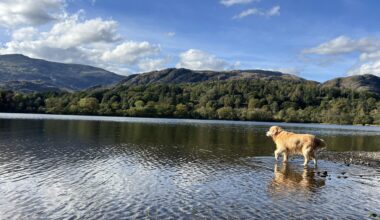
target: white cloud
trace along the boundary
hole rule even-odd
[[[370,52],[366,52],[361,54],[360,57],[360,61],[367,61],[380,60],[380,50],[376,50],[378,51]]]
[[[279,7],[278,5],[273,7],[268,11],[267,11],[266,15],[270,17],[271,16],[276,16],[280,15],[280,5]]]
[[[303,53],[306,54],[330,55],[334,55],[345,54],[358,51],[361,52],[369,52],[374,51],[378,48],[380,47],[380,43],[379,39],[371,38],[363,38],[356,40],[350,38],[345,36],[340,36],[332,40],[321,44],[313,48],[304,50]]]
[[[19,25],[39,25],[47,23],[54,20],[58,19],[62,13],[64,5],[64,0],[0,0],[0,25],[5,27],[12,28]]]
[[[216,56],[200,50],[194,49],[190,49],[178,55],[180,59],[176,67],[179,68],[185,68],[197,70],[225,70],[229,69],[234,68],[234,65],[226,61],[216,57]]]
[[[125,42],[117,46],[112,50],[106,51],[103,54],[101,58],[104,61],[115,63],[126,64],[136,64],[139,58],[145,57],[156,54],[160,51],[160,47],[156,45],[153,45],[148,42],[144,41],[145,42],[140,42],[128,41],[130,42]]]
[[[268,10],[267,11],[256,8],[251,8],[243,11],[239,14],[234,16],[233,19],[241,19],[248,16],[254,15],[268,17],[276,16],[280,15],[280,6],[275,6]]]
[[[145,72],[157,70],[162,69],[168,62],[168,60],[163,58],[152,59],[148,58],[148,59],[141,60],[138,64],[139,67],[141,71]]]
[[[220,4],[222,4],[228,7],[233,5],[242,4],[247,4],[253,2],[258,2],[261,0],[220,0]]]
[[[331,60],[336,57],[350,54],[355,53],[360,53],[357,60],[357,63],[348,70],[348,75],[374,74],[375,75],[380,76],[380,39],[372,37],[366,37],[358,39],[352,39],[346,36],[340,36],[336,38],[321,44],[313,48],[302,51],[303,54],[312,54],[322,56]]]
[[[369,52],[365,52],[361,54],[360,55],[358,64],[351,68],[348,73],[350,75],[372,74],[375,75],[380,76],[380,45],[378,49],[377,47],[377,51]]]
[[[34,57],[43,58],[56,61],[75,62],[88,62],[93,54],[97,52],[97,50],[102,49],[97,44],[114,42],[119,39],[119,37],[116,32],[117,23],[112,20],[103,20],[99,18],[81,21],[76,14],[58,22],[54,24],[50,30],[44,32],[40,32],[36,29],[31,27],[22,28],[14,30],[12,34],[12,40],[8,42],[2,47],[0,47],[0,53],[22,53]]]
[[[54,25],[50,31],[42,34],[46,40],[49,44],[53,44],[57,47],[64,48],[68,48],[77,46],[85,44],[103,42],[114,42],[120,39],[120,37],[117,33],[117,22],[113,20],[103,20],[100,18],[91,19],[91,20],[80,21],[77,16],[73,16]]]
[[[351,68],[348,73],[348,75],[358,75],[367,74],[371,74],[375,75],[380,76],[380,60],[375,61],[361,64],[357,67]]]
[[[278,68],[271,68],[267,70],[273,71],[277,71],[282,73],[295,75],[299,75],[300,71],[300,69],[292,67],[282,67]]]
[[[38,30],[36,28],[32,27],[25,27],[13,31],[12,36],[12,40],[17,41],[33,40],[38,33]]]
[[[173,37],[177,34],[174,32],[168,32],[164,34],[169,37]]]

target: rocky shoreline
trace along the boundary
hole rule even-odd
[[[345,165],[350,166],[351,164],[367,166],[376,168],[380,168],[380,152],[371,152],[357,151],[341,152],[325,151],[321,151],[316,155],[318,155],[318,159],[327,160],[335,162],[343,162]]]

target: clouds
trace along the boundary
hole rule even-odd
[[[68,5],[73,1],[69,0],[1,0],[0,5],[0,29],[5,30],[9,39],[2,39],[0,46],[0,54],[24,54],[28,56],[58,62],[77,63],[97,66],[121,74],[127,74],[155,70],[167,67],[169,64],[192,69],[225,70],[234,68],[238,65],[199,49],[189,49],[192,45],[188,45],[184,48],[171,48],[172,52],[164,50],[160,43],[152,42],[152,38],[141,37],[137,40],[124,35],[129,27],[124,27],[120,30],[120,25],[115,19],[92,16],[88,19],[84,10],[80,9],[75,12],[68,12]],[[239,4],[248,4],[259,0],[221,0],[220,3],[226,6],[231,6]],[[170,46],[171,42],[178,38],[175,31],[164,32],[160,33],[165,36],[163,42]]]
[[[174,32],[168,32],[164,34],[168,37],[173,37],[177,34]]]
[[[144,57],[145,57],[156,54],[161,51],[158,45],[152,45],[148,42],[144,41],[145,42],[140,42],[128,41],[130,42],[125,42],[117,46],[113,50],[105,51],[101,57],[101,59],[105,61],[114,63],[134,65],[137,64],[138,59]]]
[[[71,62],[75,60],[83,63],[88,62],[92,63],[92,57],[96,56],[102,48],[101,48],[100,44],[109,44],[118,41],[120,38],[116,31],[117,23],[112,20],[103,20],[98,18],[87,20],[81,20],[77,15],[73,15],[57,22],[47,31],[41,31],[34,27],[24,27],[13,31],[11,41],[7,42],[4,46],[0,48],[0,53],[22,53],[34,57],[43,58],[56,61],[62,61]]]
[[[357,67],[352,68],[348,71],[348,75],[356,75],[371,74],[376,75],[380,77],[380,60],[377,60],[377,61],[365,63],[362,64],[357,66]]]
[[[178,55],[180,59],[176,67],[179,68],[185,68],[197,70],[225,70],[234,68],[236,65],[230,63],[222,59],[218,58],[214,55],[208,53],[201,50],[194,49],[190,49]]]
[[[234,16],[233,19],[241,19],[248,16],[253,15],[268,17],[276,16],[280,15],[280,6],[275,6],[270,9],[266,11],[256,8],[251,8],[243,11],[239,14]]]
[[[371,50],[367,52],[364,52],[360,54],[358,64],[357,64],[349,70],[348,74],[351,75],[372,74],[379,76],[380,76],[380,46],[378,45],[379,46],[375,49]],[[375,40],[373,41],[379,42],[379,40]]]
[[[336,38],[324,43],[310,49],[307,49],[303,51],[304,54],[308,54],[329,55],[336,55],[349,53],[358,51],[361,52],[369,52],[374,51],[380,47],[380,41],[377,39],[368,37],[355,40],[350,38],[346,36],[340,36]]]
[[[239,4],[247,4],[253,2],[258,2],[261,0],[220,0],[220,4],[222,4],[228,7],[231,6]]]
[[[168,63],[168,58],[158,58],[154,59],[148,58],[146,59],[140,60],[138,64],[139,68],[144,72],[156,70],[161,69]]]
[[[15,41],[31,40],[35,37],[38,32],[38,30],[36,28],[32,27],[25,27],[13,31],[12,35],[12,39]]]
[[[39,25],[47,23],[52,21],[58,19],[63,10],[64,4],[63,0],[2,0],[0,3],[0,25],[5,27],[12,28],[16,26],[23,25]]]
[[[53,42],[58,47],[64,48],[68,48],[78,46],[85,44],[103,42],[107,43],[119,41],[120,37],[117,33],[117,22],[113,20],[105,20],[98,18],[88,20],[80,21],[76,16],[72,17],[64,20],[54,25],[51,30],[47,34],[43,34],[48,42]]]
[[[160,46],[151,43],[147,41],[140,41],[126,40],[119,34],[118,27],[118,22],[112,19],[106,19],[98,18],[86,19],[84,16],[84,11],[80,10],[74,14],[67,13],[64,9],[65,2],[61,0],[10,1],[7,0],[0,3],[0,19],[11,34],[11,39],[0,47],[0,54],[5,54],[20,53],[32,57],[45,59],[58,62],[79,63],[98,66],[115,71],[121,74],[128,74],[135,71],[144,70],[151,70],[162,66],[168,60],[159,58],[161,50]],[[46,28],[40,28],[39,26],[48,22],[52,23]]]
[[[342,35],[331,40],[320,44],[315,47],[308,49],[302,51],[303,54],[315,55],[317,56],[328,57],[331,59],[337,56],[343,56],[355,54],[359,54],[357,59],[357,63],[351,67],[348,71],[348,75],[372,74],[380,76],[380,39],[372,37],[366,37],[358,39],[353,39]]]
[[[277,5],[267,10],[262,9],[254,7],[249,8],[232,17],[232,19],[241,19],[250,16],[254,15],[259,16],[266,17],[279,16],[280,14],[280,7],[281,6]],[[260,2],[260,0],[220,0],[220,4],[222,4],[228,7],[235,5],[244,4],[248,4],[254,2]]]

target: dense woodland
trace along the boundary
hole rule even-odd
[[[332,88],[325,88],[313,82],[298,82],[282,80],[236,80],[232,81],[221,81],[181,84],[154,84],[142,86],[118,86],[108,89],[95,89],[74,93],[40,93],[26,94],[4,91],[0,91],[0,112],[9,112],[101,115],[151,117],[166,117],[206,119],[247,120],[263,121],[308,122],[343,124],[380,124],[380,95],[373,93],[361,92]]]

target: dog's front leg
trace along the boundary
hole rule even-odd
[[[278,157],[279,157],[280,152],[277,148],[277,151],[276,149],[274,153],[275,155],[275,160],[278,161]]]

